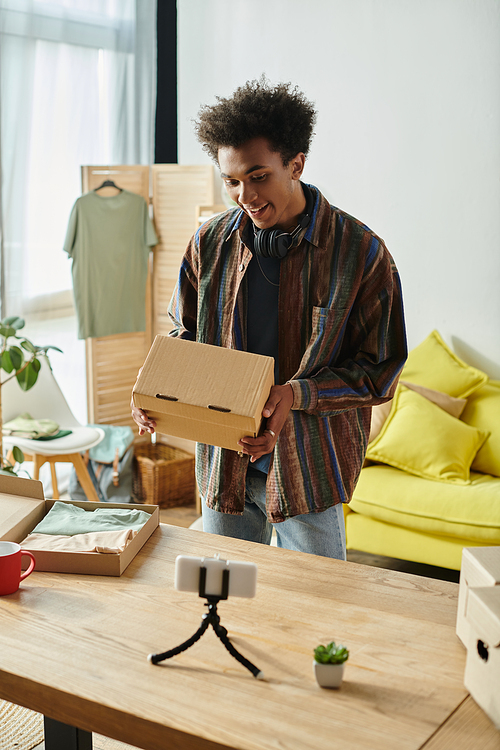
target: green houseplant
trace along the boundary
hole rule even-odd
[[[344,665],[349,657],[349,650],[341,644],[337,644],[333,641],[326,646],[322,645],[317,646],[314,650],[314,657],[313,666],[316,679],[318,683],[321,687],[332,688],[339,688],[343,678]]]
[[[50,345],[38,346],[19,333],[25,325],[24,319],[16,316],[3,318],[0,322],[0,472],[8,475],[16,474],[15,466],[5,459],[3,453],[2,427],[3,425],[1,387],[12,378],[16,378],[21,389],[27,391],[35,385],[40,370],[42,357],[46,359],[48,366],[51,366],[46,352],[51,349],[61,352],[60,348]],[[24,459],[23,452],[15,446],[13,453],[16,463],[21,463]]]

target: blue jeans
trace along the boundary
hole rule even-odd
[[[245,507],[243,515],[234,515],[218,512],[209,508],[202,502],[203,527],[206,532],[270,545],[273,527],[276,531],[278,547],[344,560],[346,559],[344,517],[342,504],[335,505],[323,512],[299,515],[275,524],[268,521],[265,510],[265,498],[266,476],[261,477],[247,477],[246,484]]]

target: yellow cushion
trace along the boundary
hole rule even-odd
[[[469,425],[483,431],[489,431],[490,435],[476,455],[471,468],[476,471],[500,477],[500,383],[490,381],[472,394],[467,400],[467,404],[460,418]]]
[[[452,397],[445,393],[431,389],[406,381],[400,381],[401,384],[419,393],[426,398],[435,403],[454,417],[459,418],[464,410],[467,400]],[[380,432],[386,420],[390,413],[392,401],[389,401],[382,404],[374,406],[372,409],[371,427],[368,442],[372,442]]]
[[[439,333],[435,330],[420,344],[410,352],[400,378],[450,395],[459,398],[465,398],[476,390],[488,380],[488,376],[483,372],[465,363],[456,355],[451,350],[442,339]]]
[[[452,416],[420,394],[399,384],[389,416],[377,438],[369,445],[366,456],[369,460],[386,464],[424,478],[461,484],[470,484],[470,467],[479,449],[489,434],[468,425]]]

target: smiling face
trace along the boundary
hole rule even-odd
[[[218,153],[218,162],[228,194],[247,214],[258,229],[267,229],[276,227],[290,232],[298,224],[298,219],[305,209],[306,202],[300,183],[305,161],[304,153],[298,153],[285,167],[280,153],[271,150],[267,138],[258,137],[250,140],[239,147],[220,147]]]

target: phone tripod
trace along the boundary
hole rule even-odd
[[[199,579],[199,596],[208,600],[204,603],[208,608],[208,612],[203,615],[202,622],[200,626],[193,636],[175,648],[159,654],[149,654],[148,659],[153,665],[179,654],[188,649],[201,638],[211,624],[216,634],[225,647],[234,658],[251,672],[255,678],[261,680],[265,679],[263,672],[242,655],[232,644],[228,636],[227,629],[220,624],[220,617],[217,611],[217,603],[228,598],[229,584],[229,569],[224,569],[222,573],[222,590],[220,595],[209,595],[205,592],[207,568],[201,565]]]

